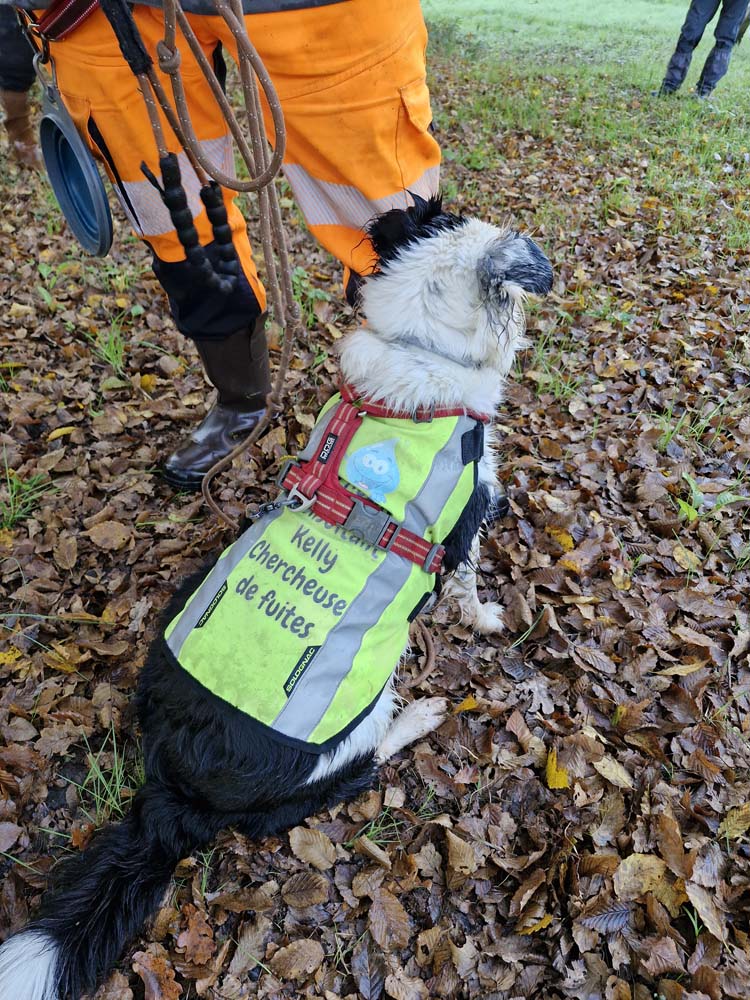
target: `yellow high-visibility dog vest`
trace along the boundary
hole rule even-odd
[[[354,408],[337,394],[324,406],[298,464],[293,462],[297,485],[288,496],[309,497],[311,479],[304,476],[305,465],[327,475],[337,496],[324,506],[322,487],[311,509],[293,509],[288,498],[273,505],[228,548],[165,632],[166,646],[179,665],[210,691],[264,726],[284,742],[318,753],[335,746],[372,708],[407,644],[409,624],[432,593],[443,540],[450,533],[473,493],[483,446],[483,425],[477,417],[460,410],[422,420],[390,416],[384,408],[361,403],[347,443],[341,436],[343,407]],[[339,524],[330,509],[339,505]]]

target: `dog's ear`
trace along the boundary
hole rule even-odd
[[[442,197],[438,194],[425,199],[416,194],[409,192],[415,204],[407,209],[393,209],[382,214],[372,221],[366,230],[381,264],[394,259],[402,249],[422,239],[435,235],[440,231],[462,224],[464,220],[459,216],[442,212]]]
[[[492,299],[498,299],[507,295],[507,285],[520,286],[524,291],[539,295],[547,294],[551,290],[553,275],[551,264],[546,256],[532,240],[524,236],[512,234],[496,243],[480,260],[478,268],[480,285],[487,296]]]

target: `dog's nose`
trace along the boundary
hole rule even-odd
[[[515,259],[505,274],[506,281],[512,281],[521,286],[524,290],[537,295],[548,294],[552,287],[553,273],[550,261],[533,240],[525,236],[517,236],[516,241],[522,243],[524,252],[514,254]]]

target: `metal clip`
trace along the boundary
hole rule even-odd
[[[300,492],[297,484],[295,484],[290,491],[286,499],[280,505],[292,507],[296,511],[307,511],[313,506],[316,500],[315,494],[309,498]]]
[[[412,416],[412,420],[416,423],[430,423],[434,420],[434,416],[436,407],[434,401],[429,408],[426,415],[420,414],[417,410]]]
[[[426,572],[429,573],[436,572],[429,568],[433,561],[438,554],[441,554],[441,559],[444,552],[444,547],[440,544],[434,544],[430,549],[422,565],[422,569]]]
[[[368,544],[375,546],[380,542],[391,520],[391,516],[387,511],[367,506],[361,501],[355,500],[352,508],[344,523],[344,527]]]
[[[247,520],[253,522],[282,508],[288,507],[296,511],[304,511],[310,508],[315,502],[315,497],[309,499],[300,493],[295,485],[286,497],[262,504],[252,513],[247,515]]]
[[[291,458],[285,461],[276,479],[276,485],[282,488],[286,477],[291,468],[299,465],[298,460]]]

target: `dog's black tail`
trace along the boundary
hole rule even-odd
[[[159,904],[179,859],[210,840],[216,831],[216,821],[191,809],[162,786],[148,782],[136,797],[131,811],[124,821],[98,832],[85,852],[61,863],[54,873],[51,889],[44,899],[41,913],[28,928],[8,940],[0,949],[0,997],[5,1000],[78,1000],[82,993],[90,991],[114,965],[128,940],[134,937]]]

